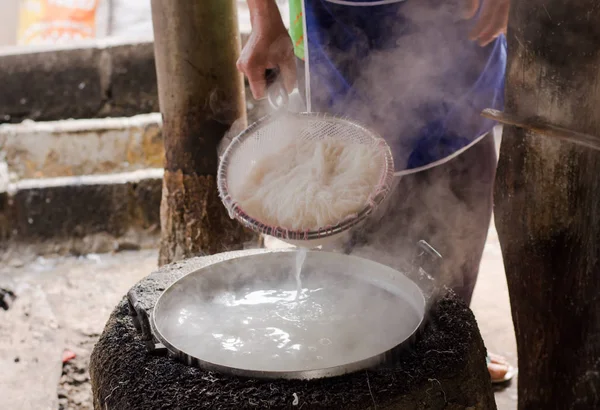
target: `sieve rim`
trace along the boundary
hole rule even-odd
[[[356,120],[326,113],[310,112],[287,112],[283,115],[291,116],[301,119],[323,119],[331,121],[344,123],[348,126],[359,130],[364,135],[372,139],[379,150],[384,159],[379,181],[373,190],[364,208],[357,213],[348,217],[334,225],[324,227],[314,230],[295,230],[266,224],[254,218],[245,212],[241,206],[232,198],[228,188],[228,175],[229,161],[237,146],[252,136],[261,128],[283,114],[277,113],[267,115],[255,122],[235,137],[232,140],[221,157],[219,163],[217,177],[217,186],[221,200],[232,218],[237,220],[246,227],[256,232],[274,237],[282,240],[299,241],[309,241],[322,239],[339,234],[349,229],[365,219],[389,194],[394,176],[394,163],[391,149],[383,137]]]

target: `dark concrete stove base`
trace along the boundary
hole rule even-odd
[[[449,293],[434,304],[428,323],[412,348],[400,357],[396,369],[365,371],[340,377],[313,381],[263,381],[229,377],[180,364],[169,358],[149,354],[129,314],[127,299],[123,299],[113,312],[92,354],[90,368],[95,410],[190,409],[346,409],[496,409],[485,361],[485,349],[473,314],[454,294]],[[183,275],[214,262],[249,253],[244,251],[193,259],[163,267],[140,282],[131,291],[142,307],[150,311],[159,295],[165,288]]]

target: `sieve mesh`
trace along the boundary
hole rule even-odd
[[[385,140],[365,127],[351,120],[318,113],[291,113],[287,112],[265,117],[252,125],[232,140],[221,159],[218,174],[218,187],[221,198],[230,215],[252,230],[284,240],[297,241],[312,241],[342,233],[362,220],[388,195],[393,178],[394,166],[391,152]],[[294,138],[302,138],[308,140],[318,140],[326,138],[334,138],[354,143],[377,146],[381,151],[380,160],[381,170],[379,182],[373,189],[369,199],[362,211],[332,226],[326,226],[316,230],[297,231],[270,225],[255,219],[246,213],[236,201],[236,195],[249,171],[260,158],[277,153]]]

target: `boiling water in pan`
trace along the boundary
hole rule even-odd
[[[228,367],[272,371],[294,371],[326,368],[362,360],[392,348],[412,334],[420,320],[415,308],[392,293],[350,275],[315,274],[305,267],[301,282],[299,275],[306,252],[298,252],[295,272],[290,272],[289,282],[276,286],[250,285],[234,290],[223,289],[208,302],[197,304],[183,304],[179,308],[178,320],[165,323],[163,330],[173,344],[183,351],[203,360]]]

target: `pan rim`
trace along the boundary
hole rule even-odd
[[[324,254],[353,259],[380,267],[382,271],[393,273],[405,286],[410,286],[417,296],[416,300],[419,306],[415,306],[410,300],[406,300],[420,317],[411,332],[404,340],[400,341],[387,350],[382,351],[360,360],[324,368],[303,370],[267,370],[238,368],[226,365],[211,362],[184,351],[180,348],[175,346],[161,330],[157,323],[157,315],[160,315],[161,304],[169,297],[174,288],[187,278],[193,275],[198,275],[216,265],[232,264],[241,259],[254,258],[266,255],[297,252],[296,249],[265,250],[265,251],[214,262],[186,274],[167,287],[158,298],[152,310],[150,317],[150,324],[153,335],[158,341],[164,345],[173,357],[188,365],[206,370],[239,377],[261,379],[275,379],[308,380],[339,376],[375,367],[386,363],[399,352],[411,344],[425,322],[427,300],[422,290],[416,283],[403,273],[386,265],[362,257],[318,250],[307,250],[308,254]],[[386,287],[379,287],[399,297],[398,293]],[[380,272],[377,276],[377,281],[386,282],[380,277],[384,274]],[[398,288],[398,284],[388,281],[387,285]],[[378,286],[370,277],[368,283],[374,286]]]

